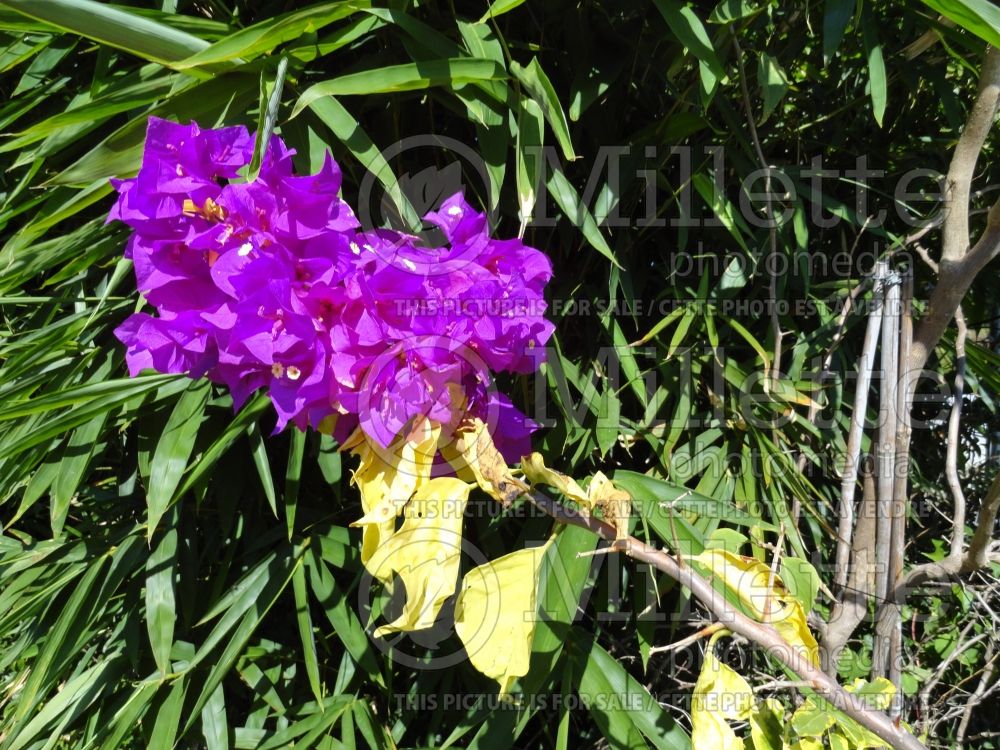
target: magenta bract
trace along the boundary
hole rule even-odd
[[[416,237],[384,229],[362,231],[352,209],[340,198],[341,172],[329,154],[316,175],[294,175],[290,148],[273,136],[254,181],[239,178],[252,157],[254,138],[244,127],[209,130],[150,117],[142,166],[136,178],[112,181],[120,196],[109,217],[133,228],[125,254],[134,261],[138,289],[159,314],[136,313],[114,332],[127,347],[127,363],[133,376],[143,369],[207,378],[228,386],[237,409],[257,390],[265,388],[278,414],[278,431],[290,422],[299,428],[328,426],[334,416],[341,438],[359,424],[369,437],[385,447],[420,415],[452,427],[468,413],[493,425],[498,446],[511,461],[530,451],[530,434],[537,426],[492,386],[494,372],[526,373],[537,369],[554,326],[545,319],[544,287],[553,273],[547,256],[519,241],[492,239],[486,218],[457,193],[424,218],[447,238],[443,247],[424,247]]]

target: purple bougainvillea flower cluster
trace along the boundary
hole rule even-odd
[[[429,247],[413,236],[387,230],[363,231],[350,206],[340,198],[341,172],[329,154],[317,174],[300,176],[293,172],[290,148],[273,136],[254,180],[245,179],[255,139],[244,127],[208,129],[150,118],[141,170],[135,178],[114,182],[120,196],[110,216],[133,228],[125,254],[133,260],[138,288],[157,314],[134,313],[115,332],[127,348],[127,363],[133,375],[145,369],[209,378],[228,387],[238,409],[252,393],[265,388],[276,408],[279,431],[290,421],[301,429],[311,426],[345,436],[359,425],[369,437],[385,447],[419,416],[453,427],[467,414],[492,424],[503,454],[515,459],[530,449],[528,438],[535,425],[493,387],[492,373],[534,371],[553,327],[544,317],[543,290],[552,273],[547,256],[517,240],[492,239],[486,219],[457,194],[425,218],[445,236],[442,247]]]

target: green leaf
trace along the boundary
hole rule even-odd
[[[788,90],[789,83],[786,75],[776,58],[764,53],[760,54],[758,68],[758,82],[762,90],[763,108],[760,123],[766,122]]]
[[[874,116],[879,126],[883,126],[883,120],[887,102],[888,88],[882,45],[879,41],[874,20],[870,18],[863,25],[863,37],[867,55],[869,78],[869,87]]]
[[[601,232],[597,223],[588,207],[584,204],[579,195],[565,176],[561,169],[554,168],[547,182],[548,187],[554,199],[572,223],[579,228],[590,245],[608,259],[618,268],[622,267]]]
[[[640,682],[627,673],[621,664],[602,647],[577,628],[570,631],[570,654],[576,669],[581,674],[578,689],[579,697],[613,748],[647,748],[643,736],[660,750],[690,750],[690,739],[681,726],[677,724]]]
[[[763,8],[757,7],[749,0],[722,0],[713,10],[707,19],[711,23],[721,23],[719,24],[731,23],[742,18],[752,15]]]
[[[567,118],[550,80],[539,63],[536,57],[526,66],[522,66],[515,62],[510,62],[510,70],[522,84],[539,107],[545,119],[549,124],[553,131],[566,159],[571,160],[576,159],[570,136]]]
[[[170,655],[173,644],[174,629],[177,618],[174,583],[178,540],[179,504],[175,504],[167,513],[167,523],[152,549],[146,564],[145,598],[146,610],[146,624],[153,656],[161,675],[165,676],[171,672]]]
[[[717,56],[715,50],[704,26],[691,7],[682,4],[677,0],[654,0],[655,5],[675,37],[686,48],[702,63],[706,66],[717,81],[723,81],[727,78],[726,73]]]
[[[420,219],[400,188],[397,180],[382,154],[351,114],[333,97],[327,96],[315,99],[309,104],[310,108],[346,147],[359,162],[385,186],[389,197],[394,203],[406,224],[414,230],[420,228]]]
[[[506,79],[506,73],[501,65],[492,60],[472,58],[451,58],[396,65],[353,73],[312,85],[300,96],[293,109],[291,117],[295,117],[304,109],[318,100],[332,96],[365,95],[411,91],[437,86],[457,87],[468,83]]]
[[[520,100],[517,110],[517,138],[515,146],[515,173],[522,235],[533,214],[544,169],[544,156],[542,148],[544,142],[543,117],[539,105],[532,99]]]
[[[194,447],[194,441],[199,429],[211,389],[207,381],[195,381],[185,392],[178,401],[168,420],[154,451],[150,466],[150,476],[147,491],[147,537],[151,540],[159,521],[173,498]]]
[[[229,730],[225,702],[225,695],[221,682],[212,693],[201,712],[202,737],[204,737],[206,750],[229,750]]]
[[[308,681],[314,697],[319,704],[323,699],[320,679],[318,658],[307,594],[306,579],[306,571],[304,566],[297,566],[292,579],[296,610],[296,616]]]
[[[108,417],[108,412],[102,412],[93,419],[76,429],[67,443],[56,475],[52,484],[50,513],[53,536],[57,538],[61,535],[71,501],[76,493],[91,461],[98,447],[98,443]]]
[[[490,19],[495,18],[516,8],[523,4],[526,0],[493,0],[489,8],[478,21],[481,25]]]
[[[824,4],[823,29],[823,53],[824,63],[829,64],[840,45],[848,24],[852,17],[855,7],[855,0],[826,0]]]
[[[816,570],[811,563],[801,558],[785,556],[781,561],[780,576],[791,594],[799,600],[807,614],[813,609],[820,586],[820,578]]]
[[[994,3],[989,0],[922,0],[925,4],[953,21],[966,30],[982,39],[994,47],[1000,48],[1000,8]]]
[[[179,70],[232,61],[249,60],[269,52],[281,44],[298,39],[308,33],[313,33],[334,22],[350,16],[369,5],[365,0],[353,0],[349,2],[327,3],[269,18],[230,35],[202,49],[174,66]]]
[[[286,469],[284,492],[284,502],[288,539],[291,540],[294,532],[296,513],[297,509],[306,435],[303,431],[293,428],[290,435],[289,454]]]
[[[208,42],[185,32],[117,7],[91,0],[0,0],[0,6],[5,6],[25,15],[104,44],[121,49],[152,61],[168,65],[190,56],[208,47]]]
[[[259,426],[253,422],[248,428],[247,432],[251,447],[251,455],[266,498],[274,516],[278,517],[276,493],[267,450]]]

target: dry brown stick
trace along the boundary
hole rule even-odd
[[[880,389],[878,439],[876,454],[877,488],[876,549],[876,571],[875,598],[884,610],[890,583],[890,563],[892,540],[892,512],[894,481],[896,471],[895,456],[897,425],[897,395],[900,292],[897,276],[888,280],[881,333],[880,372],[881,376]],[[889,656],[889,632],[883,619],[884,615],[877,617],[883,628],[877,630],[873,644],[872,679],[887,675]]]
[[[904,272],[901,292],[899,338],[895,448],[895,463],[892,504],[888,586],[887,592],[895,593],[904,573],[905,531],[909,496],[908,486],[911,426],[910,421],[911,393],[910,374],[907,369],[909,352],[912,342],[912,313],[913,283],[912,268]],[[884,603],[882,631],[888,633],[889,645],[887,676],[896,689],[889,715],[897,719],[902,713],[902,630],[901,609],[903,601],[893,596]]]
[[[853,509],[863,431],[867,415],[868,399],[876,348],[882,323],[883,296],[885,288],[883,283],[887,274],[887,263],[881,260],[876,269],[873,281],[872,308],[869,314],[855,387],[855,394],[846,450],[846,461],[841,480],[838,535],[835,557],[834,588],[842,588],[847,580],[853,528]]]
[[[852,547],[850,573],[847,584],[832,607],[829,621],[822,632],[821,657],[824,667],[830,675],[835,677],[840,654],[849,639],[868,613],[868,603],[874,589],[875,561],[874,557],[876,509],[877,500],[874,473],[874,460],[867,454],[861,464],[863,479],[862,501],[859,507]]]
[[[794,673],[819,695],[897,750],[927,750],[912,734],[899,727],[884,713],[870,709],[856,696],[848,692],[834,679],[808,661],[798,650],[787,643],[772,625],[758,622],[732,608],[719,592],[690,566],[680,566],[674,557],[629,535],[617,543],[622,551],[635,560],[652,565],[688,589],[726,628],[765,649],[768,654]],[[618,538],[614,527],[595,517],[581,514],[537,492],[530,492],[525,495],[540,509],[558,521],[588,529],[606,541],[615,542]]]

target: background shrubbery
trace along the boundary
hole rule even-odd
[[[484,3],[167,1],[114,6],[70,0],[0,1],[0,229],[0,524],[0,748],[101,747],[443,747],[686,747],[685,699],[697,674],[698,658],[649,652],[689,633],[690,604],[668,580],[613,556],[581,557],[597,540],[577,528],[559,536],[559,570],[549,570],[531,674],[520,683],[527,703],[520,711],[489,702],[495,685],[460,660],[445,669],[422,669],[419,662],[459,648],[447,626],[401,642],[395,658],[365,633],[369,597],[350,524],[360,513],[348,466],[327,437],[289,432],[269,437],[275,419],[263,397],[233,415],[228,394],[167,375],[126,378],[122,348],[110,333],[138,304],[123,250],[125,229],[104,223],[113,192],[107,178],[136,171],[147,115],[257,127],[283,56],[288,64],[277,122],[303,170],[317,168],[327,147],[345,170],[345,197],[378,220],[387,214],[381,179],[425,211],[458,180],[474,203],[494,211],[503,235],[518,232],[521,207],[536,211],[524,239],[550,255],[556,272],[549,291],[557,333],[542,375],[506,381],[505,389],[526,411],[552,420],[535,441],[550,465],[579,476],[600,470],[648,473],[651,485],[620,473],[637,502],[638,534],[668,545],[674,532],[656,514],[656,502],[693,490],[719,507],[684,530],[699,544],[714,534],[769,560],[777,535],[762,528],[784,522],[787,551],[822,570],[832,562],[838,479],[864,318],[853,314],[822,386],[814,380],[818,362],[835,342],[836,313],[876,256],[916,231],[899,209],[926,224],[940,212],[932,179],[915,178],[906,196],[893,193],[902,176],[918,168],[944,173],[976,86],[985,41],[1000,30],[975,15],[961,27],[916,2],[627,2],[497,2],[491,19]],[[985,665],[993,657],[997,578],[983,572],[904,608],[906,719],[948,747]],[[993,473],[1000,379],[995,274],[987,270],[964,301],[971,329],[962,471],[973,512]],[[913,439],[911,562],[945,554],[950,523],[943,461],[944,421],[936,420]],[[470,504],[469,540],[491,558],[545,536],[551,523],[521,505],[501,516],[483,496]],[[782,166],[796,190],[780,203],[792,216],[774,235],[740,215],[740,186],[761,164],[754,137],[767,163]],[[781,386],[746,408],[775,347],[767,302],[767,258],[780,259],[776,291],[784,336]],[[840,666],[842,678],[866,675],[872,635],[863,628]],[[995,747],[995,718],[983,709],[965,730],[978,747]],[[427,135],[464,144],[486,164],[490,190],[465,154],[428,144]],[[885,175],[868,178],[868,212],[857,204],[859,157]],[[749,678],[769,665],[758,655],[738,648],[729,654]],[[995,138],[981,156],[977,187],[997,179]],[[919,695],[958,642],[979,639],[949,662],[922,702]],[[498,75],[482,79],[459,58],[493,59]],[[383,167],[378,152],[409,137],[417,144]],[[160,530],[146,543],[147,506],[167,508]],[[805,172],[816,158],[840,175],[814,184]],[[935,277],[916,261],[916,299],[924,299]],[[949,379],[955,365],[945,337],[938,368]],[[322,81],[331,97],[299,98]],[[751,134],[741,83],[745,83],[757,134]],[[823,404],[818,419],[806,419],[810,398]],[[815,609],[824,618],[831,602],[821,590]],[[630,711],[603,698],[630,695]],[[755,421],[792,414],[774,429]],[[884,224],[865,220],[879,208],[888,211]],[[557,162],[538,166],[541,144]],[[599,166],[609,152],[619,172]],[[934,250],[934,228],[920,242]]]

